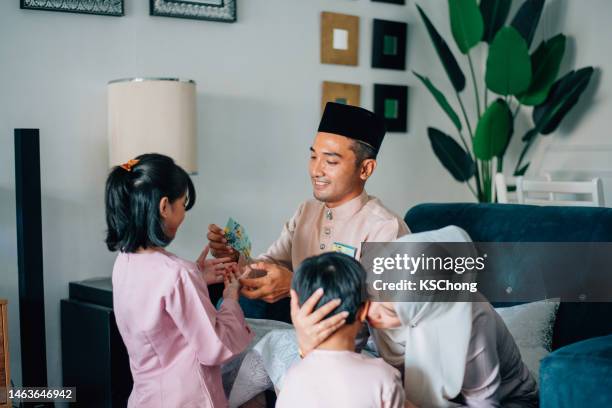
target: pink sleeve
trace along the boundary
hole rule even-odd
[[[224,300],[221,308],[218,312],[210,301],[204,281],[183,270],[172,291],[165,299],[166,310],[170,315],[180,331],[194,349],[199,362],[204,365],[212,366],[221,364],[243,351],[247,347],[254,335],[246,324],[242,310],[237,302],[229,299]]]
[[[258,258],[280,263],[292,271],[292,249],[293,237],[298,220],[302,213],[305,204],[302,204],[291,218],[291,219],[284,224],[280,237],[271,245],[265,253],[260,255]]]

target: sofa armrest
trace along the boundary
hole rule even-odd
[[[542,360],[540,368],[540,404],[541,408],[576,407],[612,407],[612,335],[581,341],[559,349]]]

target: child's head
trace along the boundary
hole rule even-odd
[[[122,166],[117,166],[112,169],[107,179],[105,191],[105,199],[107,230],[106,244],[111,251],[133,252],[140,248],[165,247],[172,241],[180,224],[183,220],[186,211],[194,207],[196,196],[194,186],[188,174],[169,157],[159,154],[144,154]]]
[[[330,301],[337,298],[341,300],[341,304],[336,309],[330,313],[328,317],[345,311],[349,313],[345,323],[351,324],[357,320],[357,313],[366,301],[365,282],[365,271],[359,262],[344,254],[333,252],[329,252],[320,255],[311,257],[304,260],[295,273],[292,280],[292,287],[296,292],[300,301],[300,306],[319,288],[324,289],[324,294],[316,306],[317,309]]]

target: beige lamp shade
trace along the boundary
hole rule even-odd
[[[197,149],[196,142],[197,128],[196,105],[196,85],[194,81],[168,78],[140,78],[111,81],[108,85],[108,115],[109,161],[110,166],[120,165],[144,153],[160,153],[171,157],[189,173],[197,173]]]

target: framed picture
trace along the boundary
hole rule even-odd
[[[359,17],[355,16],[328,12],[321,12],[321,63],[332,64],[350,65],[354,66],[358,65],[359,31]]]
[[[356,84],[341,83],[335,82],[324,81],[322,85],[322,89],[321,112],[323,112],[327,102],[334,102],[360,107],[360,102],[361,86]]]
[[[407,23],[375,19],[373,23],[372,64],[372,68],[383,68],[399,70],[405,70],[406,60],[406,45]]]
[[[186,1],[176,0],[150,0],[150,15],[157,16],[173,17],[216,21],[232,23],[237,20],[237,9],[236,0],[190,0]]]
[[[405,4],[405,0],[371,0],[374,2],[390,3],[393,4],[403,5]]]
[[[374,84],[374,112],[384,117],[388,132],[407,132],[407,103],[408,87],[401,85],[390,85]]]
[[[114,16],[124,16],[124,0],[20,0],[20,9],[26,9],[56,11],[80,13],[101,15]]]

